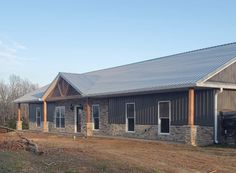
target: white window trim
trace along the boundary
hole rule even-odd
[[[65,127],[61,127],[61,111],[60,112],[60,127],[57,127],[56,124],[56,109],[59,108],[61,110],[61,108],[64,108],[65,112],[65,114],[67,113],[66,112],[65,106],[56,106],[55,109],[55,114],[54,112],[55,116],[54,114],[54,120],[55,128],[60,129],[65,129],[66,125],[66,121],[65,123]],[[65,115],[64,116],[64,120],[66,116],[67,115]]]
[[[35,114],[36,118],[36,127],[42,127],[42,112],[40,107],[36,107],[36,116]],[[40,114],[40,126],[38,126],[37,121],[37,110],[39,110]]]
[[[98,104],[92,104],[92,116],[93,130],[95,131],[99,131],[100,129],[100,105]],[[93,107],[97,106],[98,106],[98,111],[99,117],[98,115],[99,123],[99,129],[95,129],[94,126],[95,128],[94,121],[93,111]]]
[[[158,101],[158,134],[161,135],[170,135],[170,131],[171,121],[171,101],[169,100],[165,100],[167,101]],[[162,133],[161,130],[161,124],[160,113],[160,109],[159,104],[162,103],[169,103],[169,133]]]
[[[136,119],[136,109],[135,102],[128,102],[125,104],[125,108],[126,122],[126,132],[129,133],[135,133]],[[127,111],[127,105],[129,104],[133,104],[134,106],[134,131],[128,131],[128,124]]]
[[[82,106],[78,105],[75,105],[74,108],[75,112],[74,110],[74,131],[75,133],[79,133],[81,132],[77,132],[77,108]],[[82,123],[81,121],[81,125],[82,127]],[[81,118],[82,120],[82,117]],[[82,129],[81,128],[81,130],[82,130]]]
[[[60,107],[55,107],[54,114],[54,127],[58,129],[59,127],[58,128],[56,124],[57,114],[57,109]]]

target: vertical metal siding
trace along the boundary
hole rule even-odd
[[[44,120],[43,117],[44,119],[43,112],[43,107],[42,103],[30,103],[29,106],[29,121],[32,122],[36,122],[36,107],[40,107],[41,109],[41,117],[42,115],[41,119],[42,121]],[[47,121],[54,122],[54,117],[55,103],[49,102],[51,103],[47,103]]]
[[[54,116],[55,108],[55,104],[52,102],[48,103],[47,104],[47,121],[52,122],[54,122]]]
[[[109,114],[108,121],[109,123],[120,124],[124,124],[125,122],[125,104],[128,102],[135,102],[136,114],[136,124],[149,125],[153,125],[158,124],[158,101],[170,100],[171,102],[171,124],[174,125],[180,125],[187,124],[187,106],[188,98],[187,91],[183,92],[164,93],[160,94],[152,94],[144,95],[129,97],[119,97],[109,98]]]
[[[158,124],[158,101],[171,100],[171,125],[186,125],[188,117],[188,91],[183,91],[181,92],[164,93],[156,94],[152,94],[133,96],[108,98],[108,122],[115,124],[125,124],[125,106],[127,102],[135,102],[136,116],[136,124],[145,125],[153,125]],[[208,89],[206,90],[195,90],[195,125],[201,125],[212,126],[214,118],[214,89]],[[230,108],[236,110],[236,95],[236,91],[224,91],[225,94],[219,95],[219,100],[218,104],[219,110],[226,108]],[[39,106],[41,107],[42,115],[42,121],[43,117],[42,104],[29,104],[29,117],[30,121],[35,122],[35,117],[36,107]],[[47,109],[48,121],[53,122],[54,120],[54,113],[56,102],[51,102],[47,104],[48,108]]]
[[[40,107],[41,109],[41,119],[43,122],[43,113],[42,104],[40,103],[30,103],[29,106],[29,121],[32,122],[36,122],[36,107]]]
[[[187,124],[188,109],[187,104],[188,106],[188,92],[186,91],[187,92],[182,92],[170,94],[169,95],[171,102],[171,124],[174,125],[183,125]]]
[[[195,95],[195,125],[210,126],[212,126],[214,121],[214,91],[213,89],[209,89],[207,90],[196,90]]]

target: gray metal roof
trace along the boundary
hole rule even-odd
[[[236,43],[232,43],[188,52],[149,60],[131,64],[95,71],[81,74],[67,73],[59,73],[59,75],[72,85],[72,86],[84,96],[94,96],[114,94],[133,92],[156,90],[176,88],[196,86],[198,82],[202,81],[211,74],[213,74],[226,67],[226,65],[235,61],[236,53]]]
[[[47,85],[45,86],[40,88],[21,97],[13,101],[16,103],[21,103],[34,102],[38,102],[42,101],[41,99],[47,89],[49,85]]]

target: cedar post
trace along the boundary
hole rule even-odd
[[[189,134],[189,139],[188,143],[194,146],[196,146],[197,131],[196,126],[194,126],[194,99],[195,95],[194,97],[194,89],[192,88],[190,88],[188,92],[188,118]]]
[[[91,109],[88,101],[87,99],[86,105],[86,109],[87,119],[87,123],[90,123],[91,115]]]
[[[89,98],[88,100],[87,98],[85,106],[86,108],[86,117],[87,127],[87,131],[86,135],[88,136],[92,136],[93,128],[92,130],[91,115],[91,106],[89,102]]]
[[[18,103],[17,114],[17,122],[16,129],[18,130],[22,130],[22,126],[21,115],[21,105],[22,104]]]
[[[44,99],[43,104],[43,113],[44,117],[43,126],[43,132],[48,132],[48,128],[47,119],[47,103]]]
[[[190,88],[192,89],[189,89],[188,96],[188,125],[192,125],[190,126],[194,125],[194,89]]]

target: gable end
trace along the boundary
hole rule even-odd
[[[207,82],[216,82],[231,83],[235,84],[236,82],[236,62],[235,62],[223,70],[216,74],[214,76],[207,80]]]
[[[63,78],[59,77],[58,81],[54,88],[48,96],[47,98],[50,99],[56,98],[60,98],[62,97],[64,98],[72,96],[80,96],[80,92],[79,94],[68,82],[66,82]]]

